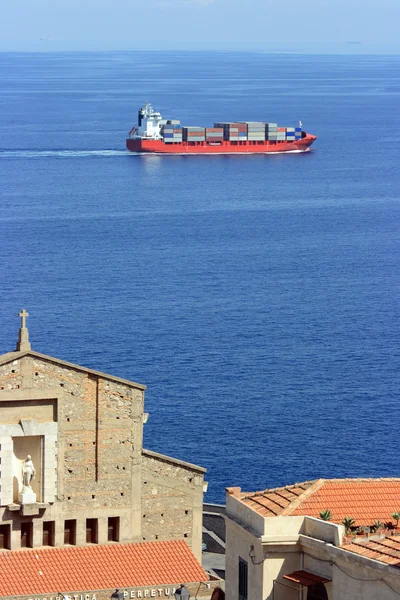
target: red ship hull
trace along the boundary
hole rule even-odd
[[[306,134],[305,137],[295,141],[261,141],[253,142],[249,141],[237,142],[223,141],[219,142],[184,142],[166,143],[161,140],[155,140],[139,138],[128,138],[126,141],[126,146],[129,151],[141,153],[183,154],[252,154],[287,153],[294,152],[296,153],[309,151],[311,144],[317,139],[315,135]]]

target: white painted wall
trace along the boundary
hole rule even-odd
[[[339,560],[335,558],[337,565],[332,567],[333,576],[332,587],[332,600],[398,600],[400,596],[400,572],[398,577],[393,577],[384,572],[379,568],[381,564],[377,562],[377,569],[367,567],[351,560]],[[383,564],[383,571],[388,571]],[[393,589],[384,583],[385,580]]]
[[[249,600],[263,600],[263,569],[262,565],[253,565],[249,556],[250,548],[257,540],[252,534],[241,528],[235,523],[228,519],[226,521],[226,537],[225,576],[226,584],[225,588],[226,600],[238,600],[238,574],[239,556],[248,562],[248,596]]]

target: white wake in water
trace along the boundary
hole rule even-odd
[[[129,155],[136,154],[125,150],[11,150],[9,151],[0,151],[0,158],[41,158],[45,157],[68,158],[101,157],[128,156]]]

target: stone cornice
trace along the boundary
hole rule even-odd
[[[204,473],[208,470],[206,468],[178,459],[165,455],[155,452],[149,450],[143,449],[142,454],[149,457],[178,465],[188,469],[192,471],[193,470],[197,471],[200,473]]]

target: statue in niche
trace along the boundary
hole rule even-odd
[[[34,466],[30,455],[27,455],[27,458],[23,461],[22,466],[22,480],[24,488],[27,488],[31,490],[31,480],[35,477],[36,471]]]

